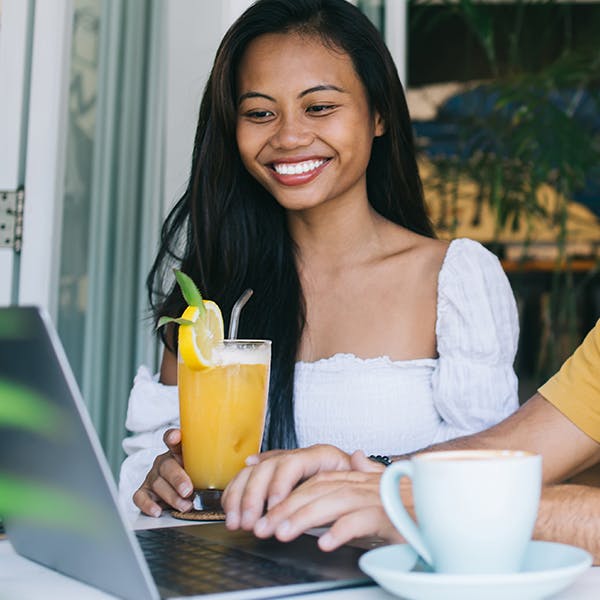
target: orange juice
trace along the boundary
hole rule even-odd
[[[192,370],[180,361],[178,365],[178,378],[183,459],[184,467],[197,490],[208,489],[222,490],[244,466],[246,457],[259,451],[263,433],[267,401],[270,358],[270,342],[248,342],[237,340],[225,340],[215,366],[200,370]]]

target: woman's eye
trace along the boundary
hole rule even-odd
[[[314,105],[310,106],[307,108],[307,112],[309,112],[318,114],[322,114],[327,113],[337,107],[334,105],[326,105],[322,104],[324,105]]]
[[[271,111],[263,110],[251,110],[253,111],[248,111],[243,115],[249,118],[255,120],[264,120],[269,118],[273,116],[273,114]]]

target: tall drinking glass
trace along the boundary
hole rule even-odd
[[[267,403],[271,354],[271,342],[267,340],[225,340],[213,350],[213,366],[200,370],[191,370],[180,358],[178,364],[178,383],[182,440],[183,467],[190,477],[196,491],[195,508],[209,510],[221,510],[220,498],[223,490],[232,478],[244,467],[246,456],[259,452],[264,428]]]

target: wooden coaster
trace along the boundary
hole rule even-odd
[[[200,510],[193,510],[186,512],[171,510],[170,513],[174,518],[185,520],[200,521],[221,521],[225,520],[225,513],[220,511]]]

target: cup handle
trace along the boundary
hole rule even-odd
[[[412,480],[413,476],[413,464],[408,460],[396,462],[386,468],[381,478],[380,485],[380,494],[383,506],[387,514],[394,526],[426,563],[433,567],[432,558],[421,533],[416,524],[410,516],[402,502],[399,492],[400,479],[405,475]]]

